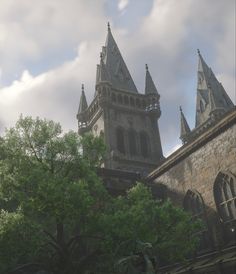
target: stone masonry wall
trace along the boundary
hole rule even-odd
[[[156,178],[155,182],[161,183],[168,187],[169,192],[177,193],[178,194],[175,200],[179,205],[182,205],[184,196],[188,189],[193,189],[198,191],[202,195],[206,208],[216,209],[214,200],[213,189],[214,182],[217,175],[220,171],[228,171],[236,175],[236,124],[210,141],[171,168],[163,174]]]

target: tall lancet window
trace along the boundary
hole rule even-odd
[[[125,154],[125,144],[124,129],[120,127],[119,128],[118,127],[116,131],[117,147],[118,151],[124,154]]]
[[[149,138],[146,132],[141,132],[140,135],[140,143],[141,153],[144,158],[147,158],[149,155],[150,149],[150,145]]]
[[[210,246],[210,242],[208,228],[207,220],[206,215],[204,202],[202,197],[200,193],[195,190],[188,190],[184,198],[183,206],[185,210],[189,212],[192,216],[193,220],[200,219],[201,219],[204,224],[204,226],[201,230],[197,232],[197,236],[198,235],[200,240],[199,247],[199,251],[202,251],[209,248]]]
[[[216,178],[214,185],[214,196],[216,205],[220,218],[221,222],[223,223],[224,229],[224,235],[226,240],[231,241],[235,241],[236,218],[236,178],[233,174],[226,172],[227,173],[220,172],[219,173]]]
[[[132,129],[131,128],[128,132],[129,148],[130,155],[133,156],[137,154],[137,136],[136,132]]]

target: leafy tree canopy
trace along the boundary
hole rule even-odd
[[[170,262],[181,259],[194,249],[197,239],[191,235],[199,228],[199,224],[192,222],[190,217],[180,209],[175,207],[169,202],[161,202],[153,199],[150,190],[140,183],[128,191],[125,197],[114,197],[110,196],[96,172],[97,168],[101,165],[105,154],[105,147],[101,138],[96,138],[89,135],[80,139],[77,133],[71,131],[63,134],[60,124],[51,121],[20,117],[14,128],[9,129],[0,141],[0,272],[19,273],[20,269],[24,269],[24,273],[33,273],[40,269],[50,273],[66,273],[70,274],[83,273],[115,273],[126,265],[127,260],[121,258],[147,258],[141,262],[142,266],[151,262],[157,266],[161,259]],[[137,261],[131,260],[133,269],[139,269]],[[148,256],[152,259],[147,261]]]

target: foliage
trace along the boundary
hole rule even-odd
[[[5,269],[13,266],[23,263],[26,261],[31,261],[37,253],[39,256],[42,242],[41,234],[39,234],[40,228],[38,224],[32,222],[32,220],[27,220],[22,213],[18,211],[13,213],[2,210],[0,212],[0,256],[1,260],[0,267],[0,273],[4,273]]]
[[[136,255],[145,257],[147,266],[147,255],[155,262],[155,268],[162,262],[171,263],[182,260],[196,248],[198,239],[192,235],[201,228],[201,223],[192,221],[191,217],[181,209],[173,206],[170,201],[162,202],[154,199],[149,189],[139,182],[136,186],[129,190],[126,197],[119,197],[114,200],[113,204],[102,218],[102,227],[104,227],[106,235],[110,237],[109,241],[110,253],[114,257],[110,259],[116,260],[122,258],[137,258]],[[140,251],[140,246],[145,247],[148,245],[139,243],[150,243],[152,248]],[[144,253],[150,249],[155,256]]]
[[[20,268],[24,265],[24,273],[34,273],[30,269],[33,265],[49,273],[66,274],[87,273],[113,273],[121,267],[132,267],[138,272],[135,257],[144,268],[156,267],[161,259],[170,262],[184,258],[195,247],[196,239],[192,236],[200,224],[191,222],[191,218],[180,209],[176,208],[169,202],[161,202],[153,199],[150,190],[140,183],[127,192],[127,196],[121,197],[111,197],[96,174],[96,170],[100,165],[105,154],[105,146],[100,138],[95,138],[89,135],[80,140],[76,132],[63,133],[60,125],[51,121],[20,117],[15,127],[8,130],[5,135],[0,141],[0,206],[2,210],[0,216],[0,273],[10,270],[14,273],[21,273],[11,269]]]

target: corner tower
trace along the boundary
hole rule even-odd
[[[148,172],[155,168],[163,158],[162,150],[157,120],[159,119],[161,114],[159,102],[160,97],[154,84],[148,69],[146,65],[146,73],[145,94],[138,93],[137,89],[111,32],[110,27],[108,23],[108,31],[105,45],[102,49],[100,56],[100,63],[97,67],[97,71],[95,91],[95,97],[89,106],[78,113],[77,116],[79,128],[79,134],[84,135],[87,131],[96,136],[103,136],[108,150],[104,166],[106,168],[126,170],[144,173]],[[80,98],[84,101],[85,95]]]
[[[197,83],[196,108],[196,118],[195,127],[191,131],[184,116],[181,110],[181,134],[180,138],[184,144],[194,139],[220,120],[229,112],[235,109],[234,105],[221,83],[217,79],[212,70],[206,63],[198,49],[198,60]]]

